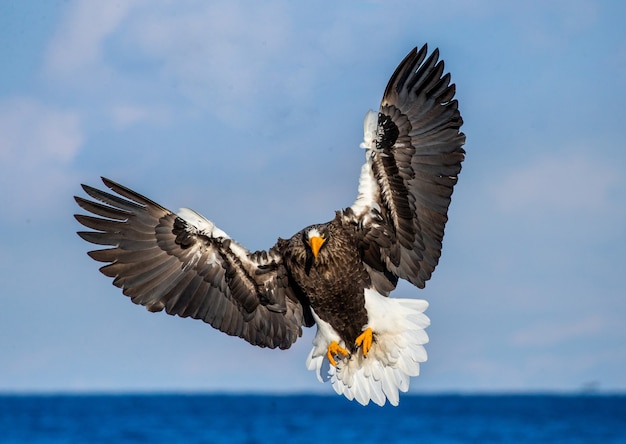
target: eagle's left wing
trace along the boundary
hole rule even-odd
[[[370,111],[365,120],[365,135],[362,147],[366,149],[366,162],[363,166],[359,184],[359,195],[355,203],[344,213],[362,228],[362,248],[366,264],[380,273],[373,273],[379,276],[386,275],[389,283],[395,285],[394,276],[405,279],[422,289],[439,261],[450,198],[464,159],[465,135],[459,130],[463,122],[454,96],[456,87],[450,83],[450,74],[444,74],[444,61],[438,61],[439,51],[435,50],[427,59],[427,46],[409,53],[396,69],[387,86],[378,113]]]

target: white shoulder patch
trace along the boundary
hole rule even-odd
[[[364,139],[360,146],[361,148],[368,149],[375,149],[375,141],[377,137],[378,121],[378,113],[370,109],[366,114],[364,120]]]
[[[381,210],[377,200],[379,193],[379,185],[373,173],[371,165],[371,151],[367,150],[366,153],[367,158],[361,169],[361,173],[359,178],[358,195],[356,200],[351,207],[351,208],[357,216],[359,216],[373,209]]]
[[[210,237],[216,238],[221,237],[221,238],[230,239],[230,237],[222,230],[216,227],[214,223],[207,219],[197,212],[188,208],[181,208],[177,214],[181,218],[198,229],[198,231]]]
[[[375,141],[377,137],[378,121],[378,113],[370,109],[364,118],[364,139],[360,146],[366,150],[365,153],[366,160],[361,169],[358,188],[358,196],[351,208],[357,216],[359,216],[372,209],[380,210],[377,200],[380,194],[378,182],[374,176],[372,169],[372,160],[375,150]]]

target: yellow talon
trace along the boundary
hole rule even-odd
[[[363,356],[366,357],[368,353],[371,348],[373,341],[373,333],[372,329],[368,327],[363,333],[356,338],[355,343],[358,347],[362,347]]]
[[[331,364],[336,367],[337,363],[334,357],[339,354],[344,355],[342,356],[346,356],[350,353],[348,351],[340,346],[337,341],[334,341],[329,344],[327,354],[328,359]]]

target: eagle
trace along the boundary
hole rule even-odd
[[[82,184],[83,191],[93,199],[74,197],[78,205],[91,215],[77,214],[75,219],[90,230],[77,232],[82,239],[105,248],[87,252],[92,259],[105,264],[100,269],[128,298],[151,311],[198,319],[229,335],[240,337],[254,346],[287,349],[302,335],[303,327],[317,327],[306,365],[323,382],[329,380],[337,393],[365,405],[369,403],[399,405],[399,393],[408,391],[410,378],[419,375],[420,366],[427,358],[425,347],[430,320],[424,313],[429,304],[424,300],[388,297],[401,278],[422,289],[439,262],[450,199],[464,160],[465,135],[459,130],[463,124],[450,75],[445,70],[437,48],[430,53],[426,45],[410,51],[393,73],[385,89],[378,112],[370,110],[364,119],[364,140],[365,160],[360,173],[357,198],[352,206],[336,212],[331,221],[308,226],[288,239],[279,238],[274,246],[265,251],[250,252],[204,216],[186,207],[175,213],[144,196],[109,179],[101,178],[111,193]]]

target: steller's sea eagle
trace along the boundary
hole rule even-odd
[[[451,195],[464,159],[465,136],[460,130],[462,123],[454,88],[436,49],[428,56],[427,46],[413,49],[396,68],[385,90],[378,113],[370,110],[365,117],[363,143],[366,159],[360,174],[357,199],[352,206],[336,213],[332,221],[304,228],[289,239],[280,239],[267,251],[250,252],[204,217],[188,208],[175,213],[136,192],[103,177],[103,181],[116,195],[83,185],[83,189],[94,201],[75,196],[77,204],[92,215],[75,215],[79,223],[94,231],[78,232],[84,240],[107,248],[88,252],[91,258],[107,264],[99,269],[133,301],[153,312],[165,310],[168,314],[199,319],[228,334],[243,338],[254,346],[287,349],[301,336],[303,326],[318,325],[306,366],[322,380],[330,380],[336,392],[364,404],[399,404],[399,393],[408,391],[410,377],[419,375],[420,364],[428,359],[423,345],[429,341],[424,329],[431,323],[424,313],[428,305],[425,300],[397,299],[387,297],[401,278],[422,289],[438,263]]]

